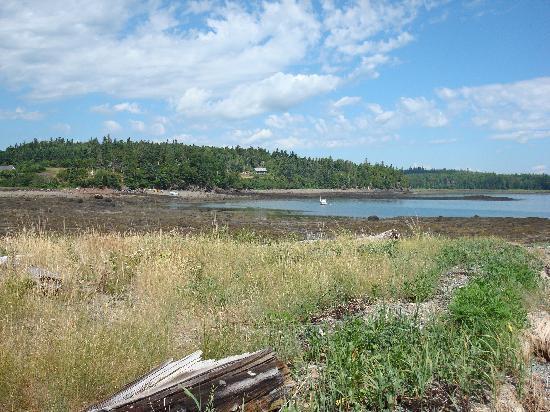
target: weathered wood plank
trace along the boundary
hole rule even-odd
[[[89,408],[87,412],[112,411],[130,411],[134,412],[157,411],[198,411],[207,407],[211,407],[220,412],[241,411],[269,411],[279,409],[287,391],[292,384],[288,367],[278,360],[273,351],[267,349],[258,352],[231,357],[215,361],[210,360],[200,361],[200,353],[195,353],[177,362],[168,362],[128,385],[112,397]]]

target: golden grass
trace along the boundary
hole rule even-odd
[[[300,351],[297,337],[302,323],[311,313],[350,298],[367,295],[380,297],[400,295],[406,281],[434,268],[434,257],[443,241],[427,238],[369,244],[351,237],[342,236],[333,241],[301,242],[283,241],[279,242],[239,241],[223,235],[184,236],[164,233],[139,235],[95,234],[64,236],[24,233],[0,239],[0,250],[11,256],[22,255],[19,265],[0,268],[0,410],[76,410],[110,393],[135,377],[171,357],[180,357],[201,348],[207,357],[217,357],[272,346],[287,360]],[[28,266],[39,266],[60,274],[63,279],[63,290],[55,295],[44,294],[29,282],[25,272]]]

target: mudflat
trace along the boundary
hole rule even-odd
[[[344,231],[360,234],[372,234],[394,228],[405,234],[420,233],[440,234],[452,237],[467,236],[496,236],[516,242],[527,243],[550,242],[550,219],[538,218],[459,218],[447,217],[417,218],[405,217],[374,220],[354,218],[306,216],[276,211],[251,212],[246,210],[227,210],[217,211],[198,207],[198,202],[231,198],[236,195],[210,192],[180,192],[175,196],[162,193],[127,193],[108,190],[26,191],[1,190],[0,195],[0,235],[18,232],[22,229],[64,233],[73,233],[86,231],[109,232],[147,232],[175,230],[182,233],[195,233],[223,229],[232,232],[248,231],[263,236],[279,237],[294,236],[298,238],[329,237]],[[265,191],[261,196],[269,196]]]

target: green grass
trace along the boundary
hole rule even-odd
[[[482,398],[504,375],[513,376],[521,382],[523,366],[519,349],[519,332],[526,324],[526,304],[523,297],[536,288],[540,263],[519,247],[494,240],[461,240],[447,242],[435,258],[438,270],[455,266],[475,268],[479,271],[476,278],[456,293],[449,307],[448,313],[419,328],[414,319],[401,317],[383,312],[369,320],[349,318],[331,334],[313,327],[308,333],[308,349],[304,361],[321,366],[320,380],[309,390],[313,401],[310,410],[390,410],[400,403],[415,401],[428,409],[438,408],[428,391],[435,387],[448,389],[443,393],[450,405]]]

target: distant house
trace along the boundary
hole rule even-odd
[[[254,170],[256,174],[265,174],[267,173],[267,169],[264,167],[255,167]]]
[[[12,165],[3,165],[5,166],[0,166],[0,172],[5,171],[14,171],[17,169]]]

